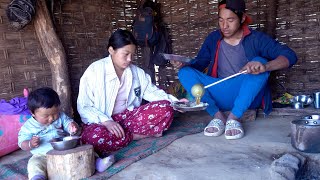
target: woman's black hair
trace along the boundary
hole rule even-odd
[[[33,91],[29,94],[28,99],[27,105],[30,111],[34,114],[35,110],[39,108],[51,108],[55,106],[57,107],[60,106],[61,103],[58,94],[54,90],[48,87],[42,87],[44,88],[40,88]]]
[[[131,32],[127,30],[119,29],[117,29],[111,36],[108,43],[107,50],[110,46],[111,47],[115,50],[119,48],[121,48],[127,45],[133,44],[133,45],[137,46],[137,42],[135,38]]]

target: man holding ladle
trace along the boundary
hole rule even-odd
[[[241,124],[240,119],[246,110],[251,109],[256,109],[262,106],[265,114],[270,113],[272,109],[271,94],[268,85],[268,80],[270,71],[278,70],[288,68],[295,64],[297,60],[295,52],[288,47],[281,44],[264,33],[253,30],[247,27],[251,20],[245,12],[246,9],[244,0],[222,0],[219,4],[219,30],[214,31],[208,35],[196,57],[189,64],[182,63],[173,59],[170,61],[176,68],[180,68],[178,76],[181,83],[188,93],[195,97],[196,92],[203,91],[200,95],[201,101],[210,104],[206,110],[213,118],[204,130],[205,136],[219,136],[224,133],[226,139],[238,139],[244,137],[244,130]],[[231,111],[227,118],[223,113],[223,111]],[[210,84],[221,81],[213,85]]]

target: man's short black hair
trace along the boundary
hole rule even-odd
[[[29,94],[28,99],[27,105],[31,112],[32,113],[34,114],[35,110],[39,108],[51,108],[55,106],[57,107],[60,106],[61,103],[58,94],[54,90],[48,87],[42,87],[44,88],[40,88],[33,91]]]
[[[223,4],[225,4],[227,9],[229,9],[236,13],[241,12],[241,13],[245,13],[246,9],[245,1],[243,0],[223,0],[219,1],[219,6]]]
[[[225,5],[225,8],[230,10],[234,12],[238,17],[240,19],[240,23],[241,22],[244,12],[245,14],[246,8],[245,1],[243,0],[220,0],[218,6],[219,8],[219,10],[222,5]]]

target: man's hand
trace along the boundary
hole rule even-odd
[[[243,71],[247,70],[247,74],[258,74],[266,72],[266,66],[260,62],[256,61],[251,61],[249,62],[240,70]]]
[[[102,122],[102,123],[108,130],[110,132],[115,135],[117,136],[115,137],[121,138],[125,137],[125,133],[123,129],[120,124],[112,120],[108,120],[110,121]]]

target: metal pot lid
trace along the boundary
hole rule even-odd
[[[303,119],[299,120],[294,120],[290,123],[297,125],[313,126],[320,126],[320,120],[306,120]]]
[[[318,115],[314,114],[316,115],[311,115],[305,116],[301,119],[305,120],[320,120],[320,115]]]

